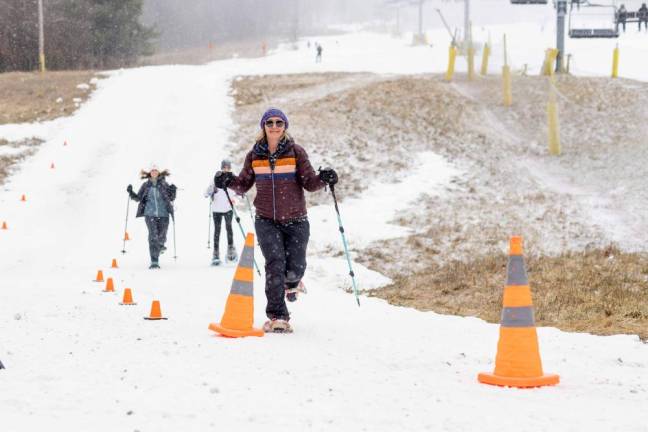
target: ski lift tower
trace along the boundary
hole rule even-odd
[[[567,13],[567,0],[556,0],[557,24],[557,40],[556,45],[558,52],[556,59],[555,71],[558,73],[562,73],[565,70],[563,64],[565,48],[565,17]]]

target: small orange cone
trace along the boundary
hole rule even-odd
[[[20,201],[25,202],[26,202],[27,198],[26,200],[26,196],[24,193],[21,197]]]
[[[112,259],[111,269],[112,268],[118,268],[117,260],[116,259]]]
[[[129,241],[130,239],[128,232],[125,232],[124,239],[124,241]]]
[[[510,239],[510,250],[507,268],[507,282],[504,290],[500,332],[494,373],[480,373],[477,380],[482,383],[501,386],[527,388],[559,384],[559,375],[547,375],[543,373],[535,324],[531,292],[525,267],[521,237],[515,236]]]
[[[253,290],[253,278],[254,274],[253,270],[254,252],[254,234],[248,233],[246,237],[245,245],[240,258],[233,280],[223,316],[219,324],[213,323],[209,325],[209,329],[228,337],[260,336],[264,336],[263,330],[253,328],[254,311]]]
[[[161,312],[160,303],[158,300],[154,300],[151,307],[150,316],[148,317],[144,317],[145,320],[167,320],[168,318],[162,316]]]
[[[55,164],[52,162],[50,166],[51,169],[55,169]]]
[[[96,278],[94,281],[97,282],[102,282],[104,281],[103,274],[102,270],[98,270]]]
[[[120,305],[134,305],[138,304],[133,301],[133,299],[132,292],[130,288],[125,288],[123,295],[123,299]]]
[[[114,286],[113,279],[110,277],[108,277],[106,282],[106,286],[103,292],[114,292]]]
[[[6,221],[3,221],[1,229],[3,230],[7,230],[8,228]]]

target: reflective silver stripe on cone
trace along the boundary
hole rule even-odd
[[[246,296],[253,296],[253,282],[247,282],[234,280],[231,287],[230,294],[236,294]]]
[[[253,267],[254,259],[254,248],[252,247],[244,247],[238,265],[241,267],[251,268]]]
[[[524,263],[524,258],[521,256],[510,256],[509,259],[507,269],[507,285],[514,285],[521,286],[528,285],[528,278]]]
[[[534,315],[533,306],[527,306],[523,307],[504,307],[502,311],[501,322],[501,327],[532,327],[535,325],[534,320]]]

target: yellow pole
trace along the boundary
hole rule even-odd
[[[619,50],[618,43],[613,52],[613,61],[612,74],[612,78],[618,78],[619,58]]]
[[[502,69],[503,85],[503,89],[504,105],[508,107],[512,105],[512,86],[511,73],[510,66],[506,65]]]
[[[487,75],[488,71],[488,67],[490,52],[490,47],[488,43],[487,42],[484,46],[482,56],[482,61],[480,74],[483,76]]]
[[[454,74],[455,68],[455,64],[457,53],[457,49],[452,43],[449,49],[449,55],[448,66],[446,76],[446,81],[451,82]]]
[[[547,107],[548,125],[548,137],[549,151],[550,155],[557,156],[561,154],[561,148],[559,126],[558,110],[555,91],[552,81],[550,79],[549,84],[550,89]]]

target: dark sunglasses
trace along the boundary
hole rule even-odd
[[[284,127],[285,123],[283,120],[278,120],[274,121],[272,120],[268,120],[265,122],[265,126],[268,127],[275,127],[280,128]]]

